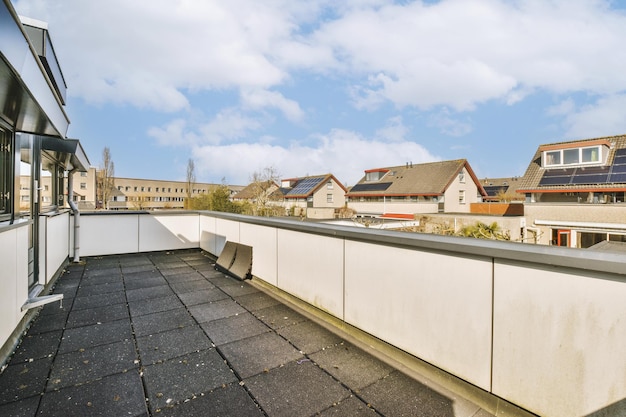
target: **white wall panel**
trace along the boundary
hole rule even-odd
[[[559,417],[583,416],[598,411],[608,404],[613,404],[626,398],[626,283],[607,279],[612,277],[590,272],[588,276],[574,274],[561,268],[532,268],[527,264],[507,264],[499,262],[495,264],[494,347],[493,392],[514,402],[540,415]]]
[[[139,251],[143,252],[195,248],[199,247],[199,215],[194,213],[187,215],[144,215],[139,217]]]
[[[278,271],[277,284],[280,288],[297,297],[343,320],[343,239],[336,238],[285,230],[278,230]]]
[[[65,213],[60,215],[49,217],[45,217],[46,223],[46,283],[50,281],[54,275],[65,261],[69,255],[69,249],[68,245],[69,239],[69,213]]]
[[[346,241],[345,318],[347,322],[416,356],[473,383],[486,390],[490,389],[492,262],[488,259],[462,257],[410,250],[387,246],[350,241]]]
[[[240,223],[236,221],[227,220],[218,218],[216,221],[216,227],[215,236],[216,242],[215,255],[218,256],[220,255],[224,247],[226,241],[230,241],[240,243]]]
[[[217,251],[216,248],[216,219],[207,215],[200,215],[200,248],[210,253],[215,255]]]
[[[252,274],[257,277],[275,286],[277,285],[277,229],[270,227],[242,223],[240,226],[240,233],[241,243],[253,247],[253,253]]]
[[[0,271],[0,318],[0,346],[4,344],[11,334],[18,322],[17,313],[18,308],[17,303],[17,283],[23,280],[24,286],[28,277],[19,277],[17,265],[18,256],[17,239],[17,229],[13,229],[6,231],[0,231]],[[19,253],[20,258],[27,257],[27,253]]]
[[[107,213],[106,215],[81,216],[80,223],[80,252],[81,256],[96,256],[113,254],[134,253],[138,252],[139,215],[131,214],[116,215]]]

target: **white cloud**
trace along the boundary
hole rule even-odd
[[[547,114],[551,116],[562,116],[567,115],[575,111],[576,104],[572,98],[567,98],[552,106],[547,109]]]
[[[20,13],[49,22],[72,93],[91,102],[115,102],[167,111],[185,109],[189,104],[185,94],[190,91],[230,88],[266,92],[291,80],[292,71],[304,70],[330,77],[338,75],[350,77],[361,98],[357,103],[361,108],[372,108],[384,99],[400,107],[411,106],[426,109],[441,105],[460,110],[473,110],[476,105],[492,99],[503,99],[512,104],[534,89],[545,89],[559,93],[584,90],[602,94],[614,94],[626,89],[626,48],[622,47],[626,32],[626,15],[609,10],[608,1],[594,0],[572,2],[568,0],[510,2],[502,0],[443,0],[430,4],[420,1],[393,3],[378,0],[342,2],[322,0],[305,2],[240,0],[228,1],[114,0],[96,3],[79,0],[18,0],[15,4]],[[278,108],[291,120],[298,120],[298,109],[291,101],[274,99],[264,101],[269,106]],[[377,86],[368,85],[373,76],[378,82]]]
[[[546,89],[557,93],[582,90],[613,94],[626,88],[626,74],[619,69],[626,67],[626,50],[620,46],[626,34],[626,14],[612,12],[604,1],[534,1],[512,2],[489,0],[449,0],[426,5],[419,1],[406,4],[389,4],[380,8],[350,11],[340,18],[323,26],[315,35],[318,42],[332,45],[337,60],[341,61],[346,72],[363,75],[362,87],[367,93],[360,105],[370,104],[382,96],[399,106],[414,106],[427,109],[440,104],[459,110],[472,110],[477,104],[493,99],[505,99],[510,105],[536,89]],[[376,88],[367,87],[373,74],[382,84]]]
[[[304,113],[297,102],[286,98],[280,93],[274,91],[262,90],[258,89],[252,90],[246,89],[241,92],[241,96],[243,105],[248,108],[253,109],[276,108],[283,112],[286,118],[292,121],[300,121],[304,117]]]
[[[473,128],[471,122],[467,120],[465,121],[453,117],[447,108],[442,108],[439,112],[432,115],[429,120],[429,125],[437,128],[442,133],[448,136],[458,137],[463,136],[471,132]]]
[[[219,178],[224,175],[229,183],[238,184],[247,184],[251,174],[268,166],[276,166],[283,177],[293,177],[331,173],[348,185],[353,185],[360,179],[365,169],[387,166],[402,165],[408,161],[416,163],[439,160],[418,143],[407,141],[395,142],[391,147],[387,141],[365,138],[351,131],[334,130],[325,135],[319,136],[310,144],[291,143],[285,146],[260,143],[240,143],[222,146],[210,145],[196,147],[193,152],[199,172],[206,177]]]
[[[376,136],[383,140],[394,142],[400,142],[404,141],[409,129],[404,125],[403,120],[401,116],[397,116],[391,118],[387,120],[386,126],[376,131]]]
[[[565,119],[566,130],[566,137],[571,138],[585,138],[616,135],[626,132],[626,98],[626,94],[620,94],[602,98],[593,104],[585,106],[568,114]]]
[[[162,127],[152,127],[148,129],[147,135],[157,140],[160,145],[181,146],[192,147],[206,144],[217,145],[226,142],[235,142],[247,137],[250,133],[259,129],[263,125],[260,121],[254,118],[244,115],[235,109],[224,109],[218,113],[210,120],[206,122],[199,122],[193,119],[188,120],[180,119],[176,119],[168,123]]]

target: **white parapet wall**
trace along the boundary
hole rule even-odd
[[[217,256],[226,240],[253,246],[253,275],[361,330],[513,404],[538,415],[559,417],[609,415],[626,410],[626,281],[626,260],[620,255],[573,249],[420,234],[390,232],[212,213],[204,213],[201,220],[201,247]]]
[[[538,415],[560,417],[618,415],[626,410],[626,262],[623,255],[574,249],[423,234],[384,231],[210,212],[132,213],[81,216],[81,256],[199,247],[218,257],[227,241],[253,246],[253,276],[361,331],[472,384],[480,390]],[[23,287],[27,267],[18,252],[26,251],[27,227],[14,227],[0,233],[0,244],[7,249],[0,254],[4,267],[0,274],[0,283],[6,288],[0,301],[0,312],[9,319],[0,325],[0,336],[5,336],[20,318],[14,297],[7,295]]]

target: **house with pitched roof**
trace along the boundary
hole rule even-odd
[[[329,173],[327,174],[285,179],[281,181],[281,190],[283,194],[283,206],[290,212],[297,211],[301,214],[305,213],[308,218],[333,218],[335,211],[345,205],[345,195],[347,191],[346,187],[333,175]]]
[[[538,147],[516,191],[525,195],[525,212],[527,233],[533,234],[537,243],[571,247],[587,248],[603,241],[626,242],[626,135],[545,144]]]
[[[481,201],[487,194],[466,159],[443,161],[419,164],[410,163],[403,166],[369,169],[358,183],[352,187],[346,195],[348,207],[355,210],[359,216],[378,216],[403,218],[412,217],[416,214],[435,213],[470,213],[470,204]]]

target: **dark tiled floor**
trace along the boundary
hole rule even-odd
[[[43,307],[0,377],[0,416],[289,416],[409,416],[486,417],[490,415],[477,406],[440,388],[424,385],[408,377],[320,326],[248,283],[227,277],[215,270],[211,259],[199,250],[88,258],[84,265],[69,265],[53,291],[65,295],[62,306],[56,303]]]

